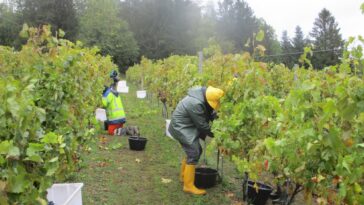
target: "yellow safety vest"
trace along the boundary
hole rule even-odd
[[[116,96],[111,90],[111,88],[109,88],[104,94],[102,100],[103,106],[106,107],[106,111],[109,124],[110,123],[121,123],[125,122],[125,114],[122,102],[120,95],[118,95]]]

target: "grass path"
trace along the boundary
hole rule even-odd
[[[180,160],[182,156],[182,150],[177,142],[165,136],[165,122],[161,115],[162,105],[158,106],[157,102],[145,99],[141,100],[136,98],[135,87],[130,87],[130,93],[122,95],[123,102],[127,116],[127,125],[138,125],[141,131],[141,136],[146,137],[148,140],[145,151],[135,151],[129,150],[128,141],[126,137],[101,135],[96,137],[98,138],[92,145],[92,150],[88,153],[83,153],[83,167],[77,174],[73,181],[78,182],[83,182],[84,186],[82,190],[84,205],[123,205],[146,204],[151,205],[155,204],[162,205],[176,204],[187,205],[192,204],[196,205],[201,204],[215,205],[228,204],[238,204],[236,195],[240,193],[239,180],[235,179],[237,175],[232,167],[225,166],[224,171],[224,182],[212,188],[207,190],[208,194],[204,196],[195,196],[182,192],[182,184],[178,179]],[[208,158],[208,162],[212,167],[216,160],[216,154],[212,153]],[[106,136],[106,141],[104,143],[100,140],[100,136]],[[162,178],[172,180],[168,183],[163,183]],[[117,148],[118,143],[122,144],[121,148]]]

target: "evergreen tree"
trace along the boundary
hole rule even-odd
[[[295,57],[293,55],[292,57],[293,50],[293,46],[291,42],[291,41],[288,36],[287,31],[283,31],[282,36],[281,44],[282,52],[282,63],[284,63],[287,67],[292,68],[294,64],[293,58]]]
[[[295,36],[292,40],[293,50],[295,52],[303,52],[304,48],[306,44],[305,43],[304,35],[300,26],[297,26],[295,30]]]
[[[313,39],[314,50],[314,54],[312,58],[312,63],[315,69],[323,69],[324,67],[337,64],[339,62],[339,58],[342,54],[343,42],[338,24],[335,19],[327,9],[323,9],[319,14],[318,18],[315,19],[313,30],[310,34]]]
[[[309,46],[309,40],[304,38],[304,35],[300,26],[296,26],[295,32],[295,36],[294,37],[292,40],[292,52],[296,54],[292,54],[292,63],[295,64],[299,64],[299,61],[298,61],[301,54],[303,53],[304,49],[305,46]]]

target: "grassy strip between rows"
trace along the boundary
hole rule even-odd
[[[178,178],[180,166],[180,161],[183,155],[182,150],[177,142],[165,136],[165,122],[162,116],[162,106],[154,99],[136,99],[136,88],[131,85],[129,94],[122,94],[123,101],[127,116],[127,126],[132,125],[140,126],[141,136],[148,139],[147,145],[145,151],[130,151],[127,137],[101,135],[95,136],[96,140],[91,147],[91,151],[83,154],[83,168],[77,173],[72,181],[77,182],[83,182],[84,186],[82,192],[84,205],[100,204],[104,205],[141,204],[225,204],[241,204],[241,195],[240,180],[236,179],[237,175],[236,171],[225,159],[224,170],[224,178],[223,183],[207,190],[208,194],[204,196],[195,196],[182,192],[182,184]],[[216,169],[216,152],[207,156],[207,163]],[[106,141],[101,138],[105,136]]]

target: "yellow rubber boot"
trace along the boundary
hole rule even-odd
[[[180,181],[183,182],[184,173],[186,165],[186,159],[185,157],[182,161],[181,165],[180,176]]]
[[[202,195],[206,194],[206,191],[202,189],[198,189],[194,184],[195,176],[195,165],[192,165],[186,164],[184,175],[184,182],[183,191],[189,193],[197,195]]]

